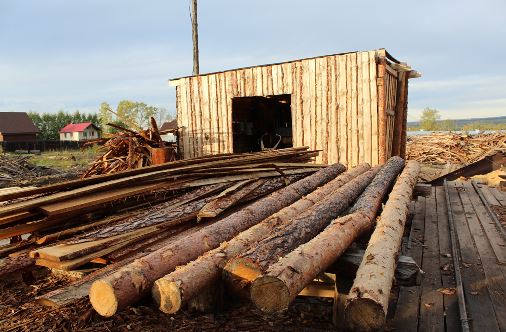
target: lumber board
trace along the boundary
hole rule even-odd
[[[420,297],[421,293],[420,287],[401,287],[394,316],[389,324],[391,328],[403,331],[418,331]],[[413,217],[409,239],[409,242],[407,246],[409,255],[413,258],[418,265],[422,267],[422,259],[423,253],[422,249],[425,233],[425,221],[426,201],[426,197],[419,197],[415,203],[415,213]]]
[[[361,53],[357,53],[356,56],[356,80],[355,80],[357,87],[356,102],[357,100],[357,114],[356,112],[357,120],[357,133],[358,149],[356,150],[357,160],[357,164],[365,162],[364,143],[364,106],[363,83],[363,67]]]
[[[435,188],[435,192],[437,219],[437,227],[439,243],[439,254],[441,278],[442,287],[448,289],[456,289],[456,283],[454,277],[453,262],[451,254],[451,244],[449,230],[449,223],[445,192],[443,187],[439,186]],[[443,294],[444,316],[446,329],[449,331],[458,330],[460,327],[460,323],[458,303],[458,298],[456,294]]]
[[[423,247],[423,254],[422,269],[425,273],[421,287],[421,297],[419,330],[424,331],[431,329],[437,330],[444,330],[444,315],[443,294],[437,290],[442,288],[440,266],[440,251],[438,237],[434,236],[438,232],[436,204],[435,188],[432,188],[432,192],[430,197],[426,198],[425,223],[425,239]]]
[[[460,197],[471,236],[472,236],[478,254],[481,261],[486,284],[494,310],[495,314],[500,330],[506,329],[506,281],[503,267],[497,264],[493,248],[483,229],[483,223],[480,224],[480,220],[483,216],[482,212],[476,209],[477,205],[472,198],[473,192],[469,191],[474,188],[465,186],[468,183],[456,183],[464,186],[467,191],[459,191]]]
[[[338,73],[338,86],[337,90],[338,98],[337,110],[338,118],[338,124],[339,128],[338,132],[339,142],[339,162],[348,165],[348,144],[347,146],[348,135],[347,122],[348,124],[347,111],[347,65],[346,67],[347,57],[344,55],[340,56],[337,56],[336,69]]]
[[[482,263],[474,243],[465,214],[465,212],[458,191],[456,182],[449,182],[449,193],[455,225],[462,261],[462,265],[461,269],[463,278],[463,284],[468,312],[471,319],[470,325],[473,330],[476,322],[479,322],[479,328],[488,331],[499,331],[498,323],[495,317],[494,309],[490,297],[490,295],[485,283],[486,277],[481,269]]]
[[[487,211],[471,183],[467,181],[466,182],[458,181],[457,184],[464,188],[477,216],[483,230],[492,248],[495,257],[499,264],[506,264],[506,241],[496,227],[497,227]]]

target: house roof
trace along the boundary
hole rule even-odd
[[[240,70],[252,68],[279,65],[288,63],[292,63],[298,61],[313,59],[322,58],[332,56],[344,55],[346,54],[362,52],[363,51],[352,51],[350,52],[346,52],[330,54],[323,55],[292,60],[281,62],[265,64],[238,68],[225,70],[221,71],[212,72],[196,75],[191,75],[174,78],[167,80],[171,83],[174,83],[179,80],[185,78],[197,76],[203,76]],[[401,63],[387,52],[383,47],[379,49],[373,50],[370,51],[384,51],[388,59],[394,63]]]
[[[176,130],[177,128],[177,120],[171,120],[173,121],[164,122],[160,128],[159,130],[162,131]]]
[[[0,133],[5,134],[16,134],[39,133],[40,131],[34,124],[31,119],[26,112],[0,112]]]
[[[90,125],[98,129],[93,123],[89,122],[85,122],[81,123],[73,124],[72,123],[67,125],[59,131],[61,132],[59,133],[82,132],[90,126]]]

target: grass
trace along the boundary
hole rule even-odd
[[[39,155],[31,155],[30,162],[35,165],[66,170],[73,168],[85,168],[99,155],[99,149],[96,145],[85,149],[73,150],[49,151],[43,152]]]

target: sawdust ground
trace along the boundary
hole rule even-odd
[[[297,299],[287,312],[275,317],[264,315],[249,304],[230,301],[225,309],[219,313],[205,314],[197,312],[184,311],[175,315],[167,315],[157,310],[148,298],[137,305],[127,308],[111,318],[104,318],[95,313],[91,307],[87,298],[62,308],[53,308],[40,305],[33,302],[35,297],[63,286],[72,280],[68,278],[50,274],[47,269],[37,268],[32,273],[34,279],[30,280],[30,274],[23,275],[19,274],[0,280],[0,331],[159,331],[278,331],[282,330],[327,331],[332,330],[332,302],[328,300],[312,298],[305,298]]]

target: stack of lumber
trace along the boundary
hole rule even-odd
[[[154,118],[151,118],[151,127],[146,130],[140,129],[136,131],[113,124],[107,124],[119,131],[106,139],[102,149],[106,151],[95,160],[83,174],[83,178],[89,177],[94,175],[105,174],[138,168],[152,165],[151,150],[158,148],[167,148],[172,150],[171,156],[175,157],[175,147],[162,140],[158,127]],[[92,144],[97,142],[89,142]]]
[[[438,134],[409,137],[407,143],[407,159],[414,160],[424,163],[439,164],[445,164],[449,163],[456,164],[469,164],[477,161],[490,154],[500,151],[506,151],[506,133],[500,133],[473,135],[456,134]]]
[[[303,148],[288,149],[256,153],[220,155],[185,160],[139,169],[65,182],[48,186],[14,190],[3,190],[0,194],[0,239],[10,239],[13,243],[0,247],[0,258],[11,254],[10,260],[1,262],[14,267],[35,262],[39,265],[67,270],[71,270],[104,256],[106,261],[113,261],[130,253],[123,248],[135,249],[136,243],[144,244],[175,234],[195,225],[197,218],[210,220],[239,204],[254,200],[318,170],[323,166],[304,163],[313,159],[316,153]]]
[[[364,164],[348,170],[341,164],[327,165],[300,164],[311,159],[316,153],[303,148],[291,149],[236,155],[223,155],[192,159],[100,176],[101,181],[89,178],[38,191],[34,189],[26,190],[31,195],[44,195],[27,199],[19,194],[7,198],[20,200],[0,209],[0,218],[8,214],[6,208],[13,213],[43,214],[47,218],[58,209],[45,206],[73,202],[65,205],[73,223],[85,213],[77,217],[70,205],[88,213],[94,204],[89,196],[108,193],[145,186],[155,186],[141,195],[152,195],[152,190],[163,190],[160,195],[150,196],[148,207],[135,192],[128,196],[117,195],[124,204],[108,217],[102,217],[64,227],[59,222],[32,234],[32,238],[10,245],[12,254],[0,261],[1,270],[11,271],[35,264],[55,269],[72,270],[91,267],[95,270],[83,278],[38,297],[40,303],[56,306],[68,306],[87,297],[98,314],[108,317],[150,295],[161,311],[174,314],[188,304],[215,299],[222,284],[233,295],[249,299],[265,313],[286,310],[298,294],[333,263],[361,236],[374,227],[385,200],[391,195],[380,218],[379,243],[395,242],[388,252],[389,265],[380,266],[385,277],[382,283],[387,290],[393,279],[398,251],[398,236],[402,233],[408,204],[418,173],[418,164],[413,161],[404,169],[404,159],[392,157],[385,165],[374,167]],[[106,205],[108,210],[119,202],[111,199]],[[91,209],[93,215],[104,214],[104,209]],[[391,232],[389,241],[384,240],[385,228]],[[87,196],[86,204],[79,204]]]

